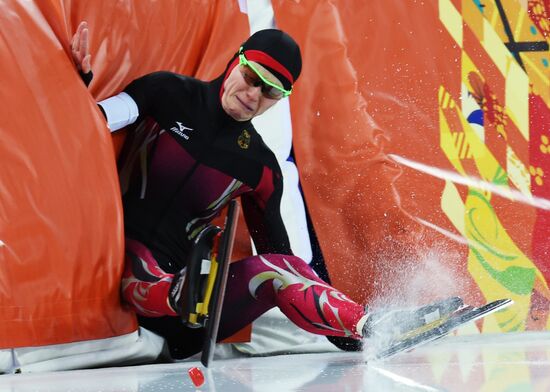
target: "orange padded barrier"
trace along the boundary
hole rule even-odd
[[[425,227],[415,218],[432,214],[438,225],[450,228],[445,219],[433,211],[433,206],[438,204],[440,184],[421,173],[411,171],[390,159],[389,153],[430,157],[433,165],[441,165],[444,158],[431,153],[433,146],[423,132],[433,131],[437,118],[436,104],[438,83],[446,79],[455,91],[459,91],[459,82],[451,78],[459,70],[456,63],[443,61],[451,39],[442,35],[434,38],[429,27],[418,26],[420,19],[437,17],[435,5],[426,5],[420,9],[412,7],[385,7],[382,2],[337,2],[319,1],[300,5],[283,2],[276,8],[277,20],[304,44],[304,71],[292,102],[295,136],[295,149],[305,195],[333,283],[358,301],[366,301],[395,288],[397,274],[402,274],[422,246],[431,247],[429,242],[444,241],[446,246],[457,247],[436,232],[426,236]],[[291,22],[299,19],[308,20],[298,25]],[[406,32],[415,29],[414,40]],[[442,58],[441,64],[434,62],[433,58]],[[414,142],[420,136],[422,143]]]
[[[549,112],[550,100],[548,43],[550,35],[548,1],[485,1],[478,5],[473,1],[448,0],[393,3],[355,0],[296,2],[274,0],[277,24],[301,42],[305,67],[291,99],[295,150],[305,196],[333,284],[358,301],[422,301],[455,294],[474,304],[509,296],[516,305],[484,322],[483,331],[514,331],[526,329],[550,329],[550,290],[550,232],[548,226],[550,211],[550,147]]]
[[[123,229],[119,187],[111,136],[94,102],[119,92],[129,81],[151,71],[165,69],[211,79],[222,72],[228,59],[248,35],[248,19],[239,10],[236,2],[154,1],[72,1],[26,2],[7,0],[0,15],[0,50],[1,98],[0,155],[3,169],[0,173],[1,204],[0,213],[0,348],[45,345],[111,337],[135,331],[137,327],[134,315],[120,306],[119,283],[123,261]],[[86,20],[90,26],[92,62],[95,76],[89,90],[83,85],[70,59],[69,40],[81,20]],[[117,135],[114,146],[119,149],[121,137]]]

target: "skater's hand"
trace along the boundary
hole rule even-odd
[[[91,70],[91,55],[89,52],[89,33],[88,26],[86,21],[82,21],[79,25],[76,32],[72,38],[71,43],[71,49],[73,60],[78,70],[85,74],[89,73]]]

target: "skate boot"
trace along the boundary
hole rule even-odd
[[[363,332],[363,338],[375,343],[377,346],[382,345],[387,345],[389,341],[410,331],[424,327],[435,321],[450,315],[464,305],[462,299],[458,297],[451,297],[444,300],[428,305],[406,310],[378,310],[369,313],[368,308],[365,309]],[[327,336],[328,340],[337,347],[345,351],[362,351],[364,347],[363,340],[346,337],[341,337]]]
[[[390,341],[401,338],[406,334],[426,328],[433,323],[446,318],[464,306],[462,299],[458,297],[451,297],[431,304],[411,309],[388,310],[380,310],[372,313],[368,317],[363,328],[363,337],[368,339],[377,346],[389,344]]]
[[[335,346],[341,350],[351,352],[363,351],[363,340],[359,339],[355,339],[350,337],[326,336],[327,340]]]
[[[221,229],[216,226],[209,225],[202,230],[196,237],[194,241],[193,246],[188,256],[186,266],[180,272],[175,275],[170,292],[169,299],[170,304],[181,317],[182,321],[189,327],[194,328],[198,328],[203,327],[208,314],[208,308],[213,289],[216,272],[215,263],[211,263],[214,255]]]

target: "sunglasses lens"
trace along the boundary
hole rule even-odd
[[[263,83],[257,74],[251,69],[247,66],[243,66],[241,69],[241,73],[246,83],[250,86],[257,87],[263,84]]]
[[[263,82],[256,72],[247,65],[243,65],[241,68],[241,73],[246,83],[250,86],[256,87],[261,86],[261,90],[263,95],[268,98],[273,99],[279,99],[283,97],[283,92],[280,90]]]
[[[262,88],[262,92],[265,97],[272,99],[279,99],[283,97],[283,92],[271,86],[264,84]]]

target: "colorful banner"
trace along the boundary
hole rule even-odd
[[[550,95],[548,2],[507,0],[441,0],[425,2],[365,2],[359,1],[275,2],[281,26],[302,41],[306,66],[292,102],[297,160],[306,198],[333,283],[354,298],[367,303],[422,303],[447,295],[459,295],[475,305],[505,297],[514,299],[516,305],[487,319],[480,327],[486,332],[550,329],[550,257],[549,115]]]

